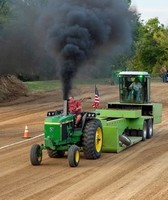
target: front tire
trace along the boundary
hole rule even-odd
[[[42,151],[39,144],[34,144],[31,149],[30,154],[30,160],[32,165],[40,165],[42,160]]]
[[[74,145],[72,145],[68,150],[68,159],[70,167],[77,167],[79,163],[80,159],[80,154],[78,146]]]
[[[102,152],[103,138],[102,125],[100,121],[101,120],[93,119],[95,120],[91,120],[86,123],[83,132],[83,151],[86,158],[87,159],[96,159],[100,157]]]

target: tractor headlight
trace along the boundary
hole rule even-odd
[[[94,114],[96,113],[88,113],[88,115],[87,116],[92,118],[93,117],[97,116]]]

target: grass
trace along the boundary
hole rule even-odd
[[[56,89],[61,88],[61,82],[57,80],[52,80],[48,81],[40,81],[26,82],[24,83],[29,90],[36,93],[37,92],[50,91]]]
[[[40,81],[26,82],[24,83],[28,89],[34,93],[40,92],[49,91],[57,89],[62,88],[62,84],[61,84],[60,80],[51,80],[49,81]],[[88,80],[74,80],[73,85],[79,85],[77,86],[82,85],[80,86],[84,85],[88,85],[103,84],[110,84],[109,80],[107,79],[90,79]]]

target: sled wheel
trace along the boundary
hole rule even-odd
[[[140,131],[140,136],[142,137],[142,141],[145,141],[147,137],[147,123],[144,119],[143,129],[144,130]]]
[[[151,119],[150,118],[147,122],[147,139],[150,139],[153,135],[153,120]]]
[[[120,143],[121,141],[122,143],[123,144],[127,146],[130,146],[131,145],[131,141],[127,136],[122,134],[122,135],[119,136]]]
[[[59,150],[59,151],[48,149],[47,150],[48,156],[51,158],[59,158],[64,157],[65,153],[65,151]]]
[[[39,144],[34,144],[31,149],[30,154],[30,160],[32,165],[40,165],[42,160],[42,151]]]
[[[74,145],[72,145],[68,150],[68,159],[70,167],[77,167],[79,163],[80,159],[80,154],[78,146]]]
[[[95,120],[91,120],[86,123],[84,128],[83,135],[83,150],[84,154],[87,159],[96,159],[100,157],[101,156],[103,141],[103,137],[102,126],[100,120],[94,119]]]

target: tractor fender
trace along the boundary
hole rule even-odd
[[[88,122],[90,120],[95,119],[95,117],[88,117],[88,113],[86,112],[84,112],[82,118],[82,128],[81,129],[82,131],[87,121]]]
[[[84,128],[87,116],[87,112],[86,114],[85,112],[82,118],[82,131],[83,129]]]

